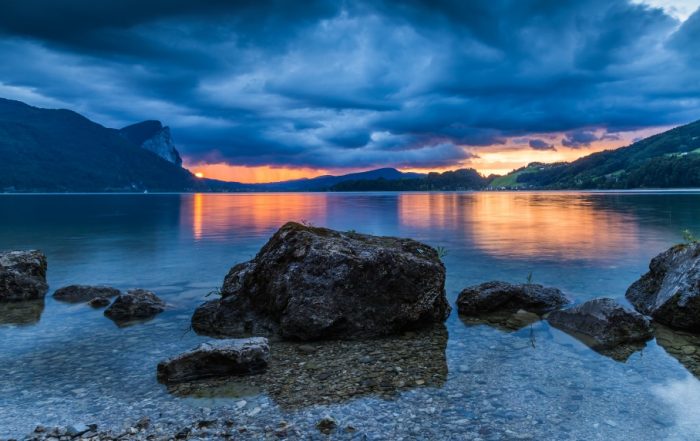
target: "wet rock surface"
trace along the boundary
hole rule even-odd
[[[312,340],[336,338],[351,339],[390,335],[444,321],[451,311],[444,291],[445,269],[435,249],[414,240],[373,236],[288,223],[278,230],[253,260],[234,266],[226,277],[221,291],[222,299],[209,302],[197,309],[192,319],[193,330],[201,334],[235,336],[250,333],[262,335],[278,334],[287,339]]]
[[[233,396],[265,392],[282,408],[292,410],[314,405],[338,403],[367,396],[389,399],[401,392],[423,387],[441,387],[446,380],[448,372],[445,351],[447,340],[447,332],[443,325],[435,325],[429,329],[366,341],[353,340],[323,341],[307,344],[283,341],[271,342],[270,362],[265,372],[239,380],[234,378],[175,384],[169,387],[169,391],[177,396],[206,397]]]
[[[165,310],[166,303],[153,293],[153,292],[141,289],[133,289],[124,294],[119,295],[109,307],[104,311],[104,315],[116,322],[119,325],[126,325],[136,321],[146,320],[152,318]]]
[[[118,289],[106,286],[74,285],[70,285],[59,289],[54,292],[53,297],[58,300],[69,303],[85,303],[97,298],[108,298],[115,297],[121,294],[121,293]]]
[[[464,324],[469,326],[482,325],[488,325],[507,332],[513,332],[534,324],[542,319],[538,314],[523,310],[519,310],[514,312],[508,311],[502,311],[485,314],[475,317],[460,315],[459,318]]]
[[[15,325],[19,326],[36,324],[40,320],[45,307],[45,300],[41,297],[40,299],[11,302],[0,302],[0,325]]]
[[[0,302],[9,301],[31,300],[36,299],[43,298],[48,290],[48,285],[46,281],[47,263],[45,255],[41,252],[37,250],[31,250],[29,251],[14,251],[0,252]]]
[[[595,350],[608,350],[620,345],[643,343],[653,337],[652,330],[649,320],[637,312],[623,306],[613,299],[605,298],[597,298],[565,310],[554,311],[548,315],[547,320],[553,326],[578,337]]]
[[[500,281],[492,281],[465,288],[459,295],[457,301],[458,312],[462,315],[476,317],[488,314],[502,312],[515,312],[519,310],[541,313],[557,309],[571,302],[559,289],[546,287],[538,284],[512,284]]]
[[[107,306],[111,303],[110,299],[106,297],[96,297],[88,302],[88,305],[92,307],[97,309],[99,308],[103,308]]]
[[[640,313],[651,316],[654,320],[674,328],[696,332],[700,332],[700,243],[676,245],[655,257],[649,265],[649,271],[628,288],[626,297]]]
[[[675,358],[696,377],[700,378],[700,335],[695,334],[683,331],[679,331],[656,323],[654,331],[656,338],[656,342],[669,354]]]
[[[262,372],[267,367],[270,351],[267,339],[259,337],[245,339],[217,340],[201,344],[197,348],[174,357],[158,364],[157,371],[157,379],[163,383],[174,383],[219,377],[248,375]]]

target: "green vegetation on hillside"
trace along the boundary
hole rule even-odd
[[[700,149],[700,120],[642,140],[623,148],[591,154],[570,163],[556,164],[533,173],[520,173],[515,179],[520,186],[529,188],[562,189],[616,189],[694,187],[700,186],[700,155],[697,154]]]

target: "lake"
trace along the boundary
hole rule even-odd
[[[569,192],[488,192],[480,193],[379,193],[0,195],[0,249],[41,249],[48,257],[50,291],[44,302],[0,304],[0,438],[27,435],[38,423],[49,426],[82,423],[119,428],[144,416],[173,428],[185,420],[225,416],[232,419],[240,438],[271,438],[283,423],[319,438],[315,423],[326,414],[338,420],[337,439],[385,439],[700,440],[700,348],[696,356],[694,337],[663,330],[641,350],[621,357],[603,356],[542,321],[513,326],[462,320],[454,309],[444,327],[413,335],[366,342],[317,343],[315,352],[302,354],[289,344],[273,344],[270,371],[258,379],[237,379],[188,388],[167,388],[156,382],[156,363],[208,340],[189,331],[190,314],[219,286],[231,265],[252,258],[273,232],[288,220],[371,234],[409,237],[446,249],[447,295],[452,305],[463,287],[494,279],[523,283],[530,276],[534,282],[558,287],[578,302],[602,296],[623,300],[627,287],[646,271],[650,258],[681,240],[684,229],[700,232],[700,192],[581,193]],[[50,296],[55,288],[73,284],[108,284],[123,289],[138,287],[152,290],[169,303],[169,310],[147,323],[121,328],[87,305],[59,303]]]

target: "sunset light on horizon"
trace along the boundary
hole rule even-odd
[[[341,175],[371,170],[386,167],[392,167],[404,172],[428,173],[433,172],[442,172],[465,168],[473,168],[483,175],[503,175],[534,162],[550,163],[569,162],[596,152],[615,149],[627,146],[640,139],[668,130],[673,126],[661,126],[621,132],[612,137],[601,130],[593,130],[597,139],[589,145],[570,147],[563,146],[564,134],[541,134],[511,138],[500,144],[476,147],[462,146],[463,151],[473,154],[469,158],[443,167],[416,167],[386,164],[362,168],[329,168],[295,167],[280,165],[265,165],[255,166],[237,165],[220,162],[211,163],[194,161],[185,156],[183,166],[196,171],[195,175],[199,178],[205,177],[224,181],[246,183],[269,183],[300,179],[307,179],[327,175]],[[542,147],[534,150],[529,144],[531,138],[542,139]]]

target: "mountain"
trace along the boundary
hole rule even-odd
[[[0,191],[90,192],[107,191],[182,191],[203,189],[207,188],[206,184],[178,165],[168,161],[130,141],[118,130],[106,128],[70,110],[55,110],[36,108],[20,102],[0,98]]]
[[[178,166],[182,166],[182,160],[179,153],[175,147],[169,127],[164,127],[160,121],[150,120],[137,123],[123,128],[119,131],[124,137],[132,143],[152,152],[164,159]]]
[[[460,169],[441,173],[433,172],[426,175],[420,175],[411,178],[390,180],[382,177],[376,179],[354,180],[346,180],[336,184],[329,188],[331,191],[453,191],[480,190],[485,188],[489,184],[489,180],[473,169]]]
[[[700,120],[639,141],[627,147],[595,153],[569,163],[544,164],[534,163],[512,172],[505,176],[492,178],[489,186],[495,188],[587,189],[681,188],[700,187]]]
[[[380,179],[389,180],[399,180],[420,178],[426,176],[418,173],[406,172],[402,172],[394,168],[382,168],[373,170],[342,175],[335,176],[331,175],[326,175],[308,179],[302,179],[260,184],[251,184],[251,188],[261,191],[323,191],[331,189],[335,186],[343,182],[350,181],[364,181]]]

